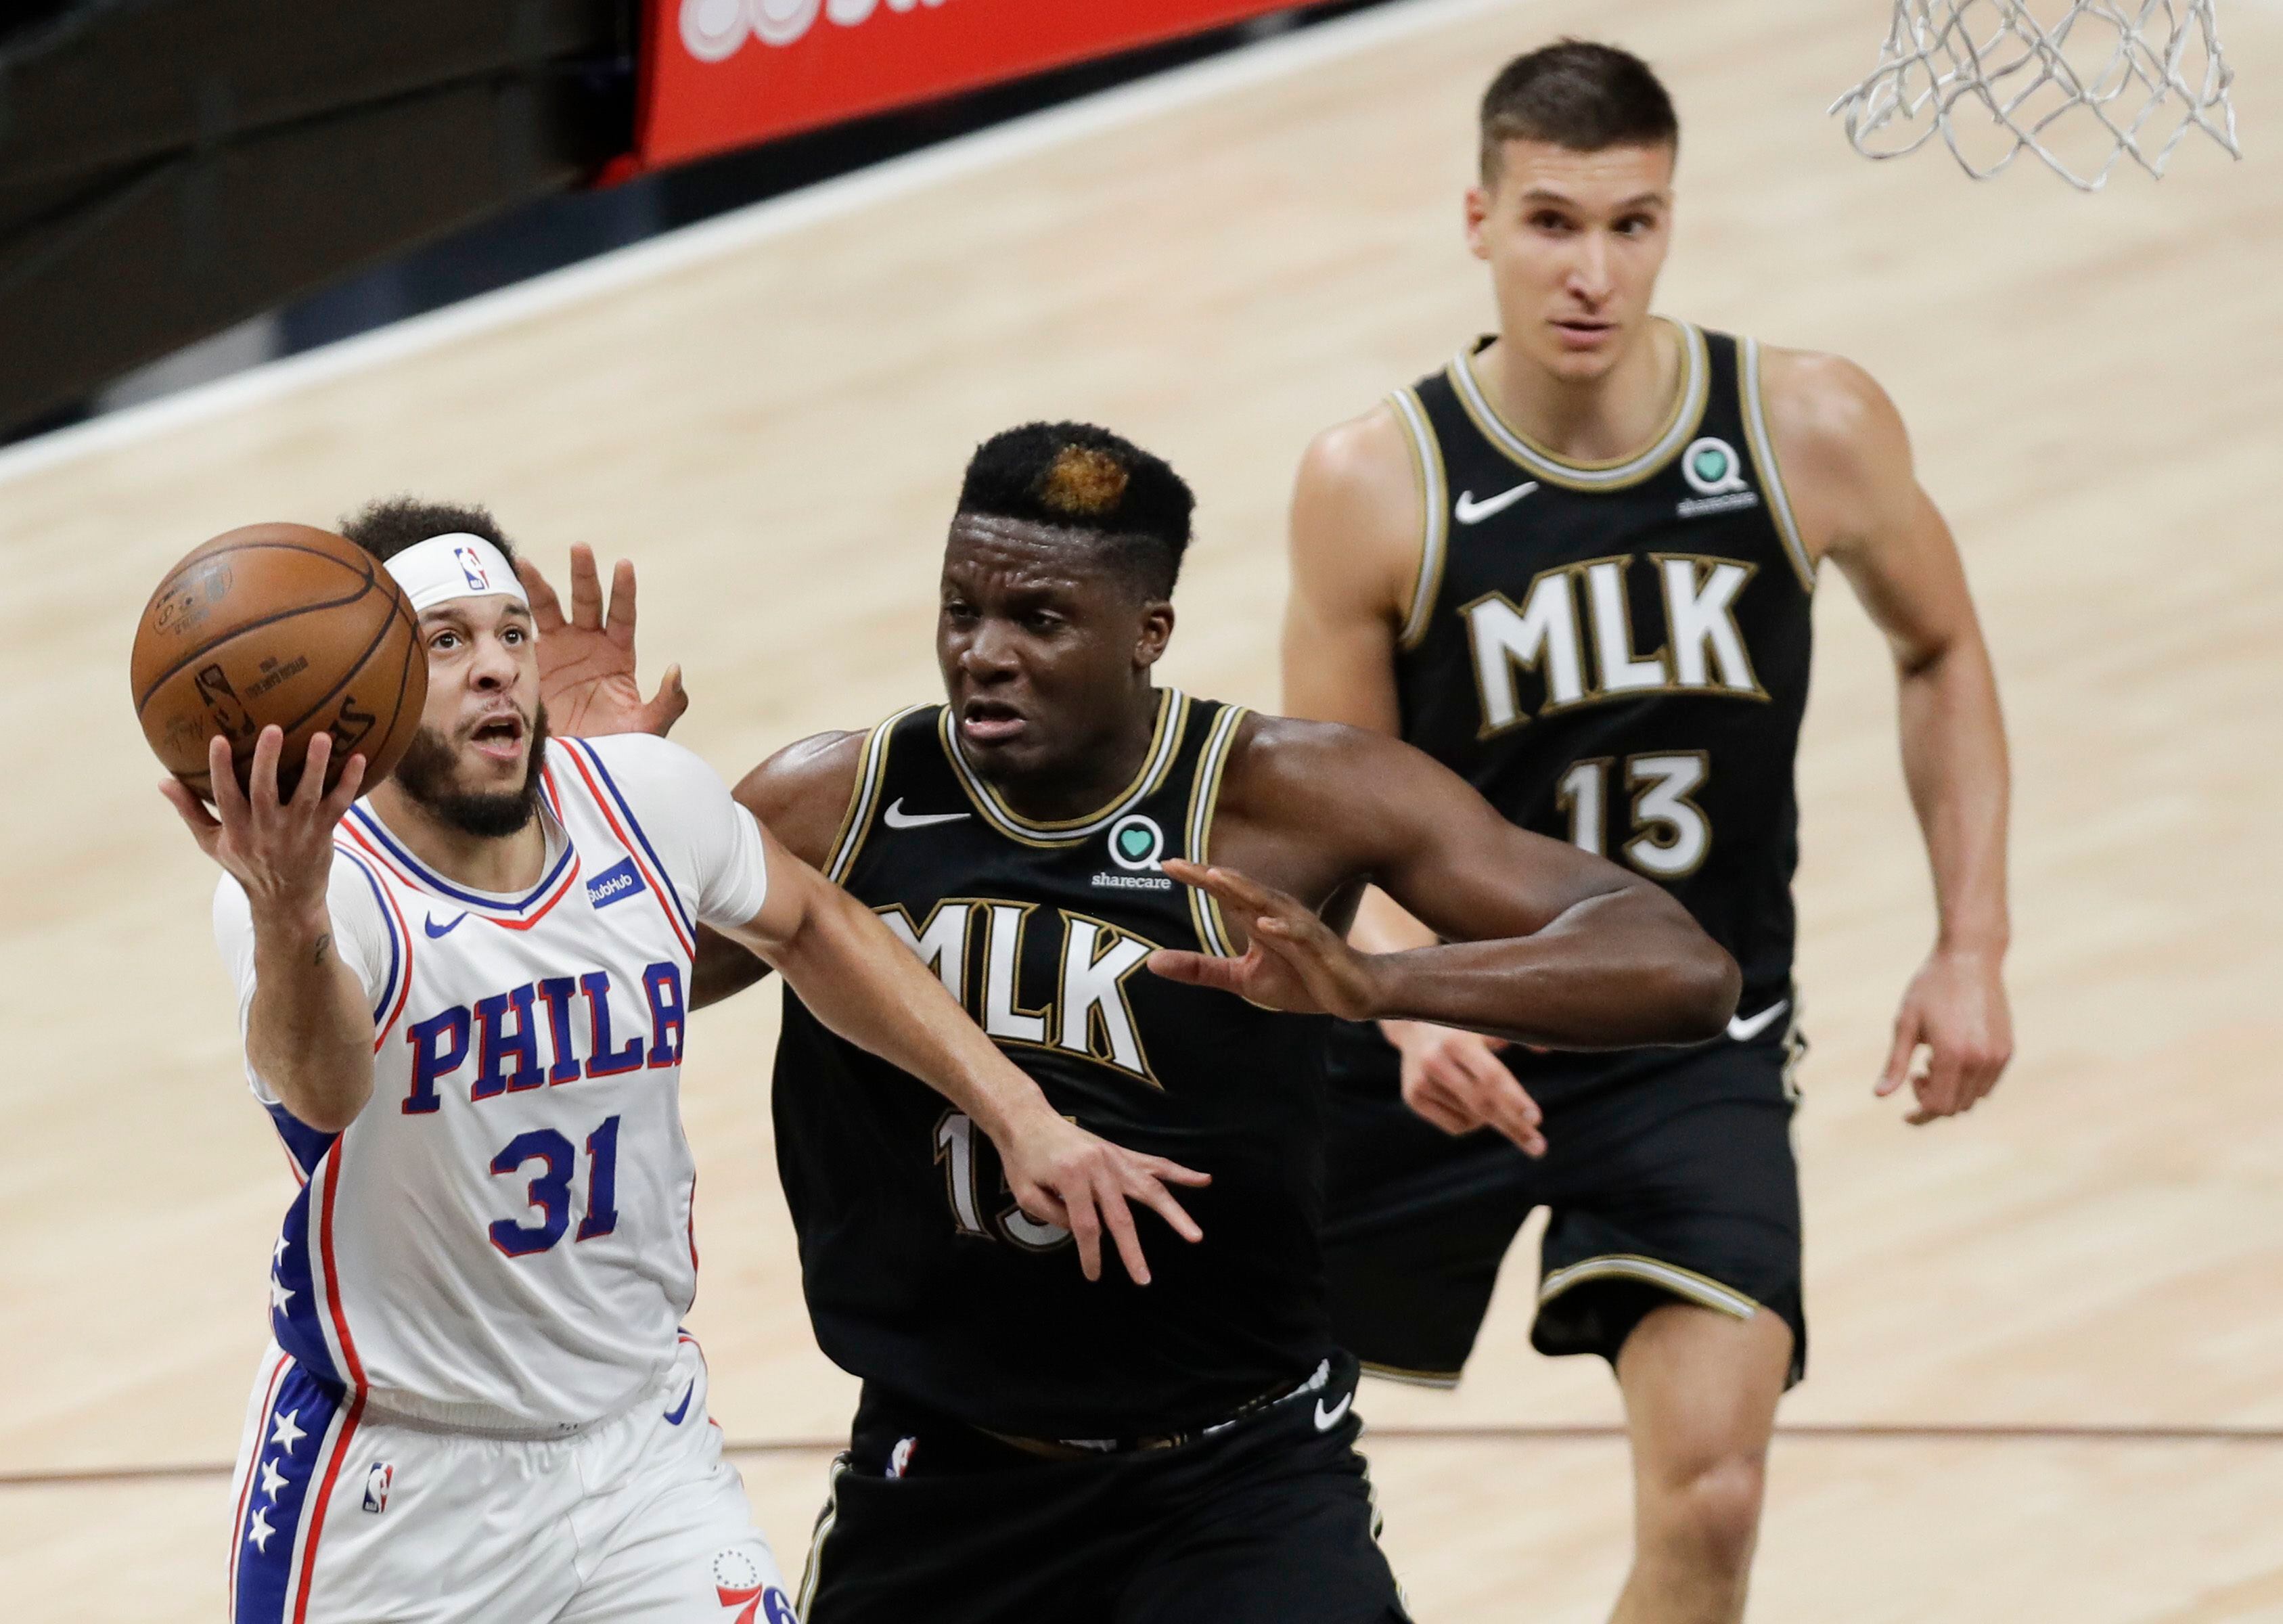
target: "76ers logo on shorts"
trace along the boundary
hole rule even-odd
[[[712,1564],[717,1596],[722,1608],[739,1608],[729,1624],[799,1624],[799,1620],[784,1590],[767,1583],[760,1566],[746,1550],[733,1548],[718,1552]]]

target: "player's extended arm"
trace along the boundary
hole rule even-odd
[[[972,1120],[997,1147],[1016,1200],[1032,1216],[1069,1229],[1089,1280],[1100,1276],[1102,1235],[1108,1230],[1131,1277],[1145,1285],[1150,1278],[1127,1201],[1149,1206],[1184,1239],[1197,1241],[1202,1233],[1165,1185],[1204,1185],[1210,1177],[1174,1163],[1113,1145],[1056,1114],[1035,1081],[1005,1058],[945,990],[939,980],[870,910],[779,842],[762,824],[770,880],[761,913],[725,936],[768,962],[827,1027],[928,1084]]]
[[[1734,1010],[1741,982],[1736,964],[1665,891],[1605,861],[1509,824],[1461,779],[1410,746],[1358,730],[1262,718],[1240,744],[1223,792],[1221,816],[1326,847],[1381,886],[1446,941],[1391,953],[1360,952],[1299,902],[1228,868],[1167,863],[1167,873],[1212,892],[1251,941],[1242,958],[1159,952],[1150,967],[1172,979],[1221,988],[1271,1007],[1327,1012],[1354,1020],[1397,1019],[1435,1022],[1549,1047],[1591,1049],[1701,1042],[1717,1035]]]
[[[1966,1111],[1994,1087],[2011,1057],[2013,1038],[2001,966],[2010,940],[2006,876],[2010,769],[1993,669],[1949,526],[1917,480],[1905,427],[1891,401],[1861,369],[1835,357],[1792,354],[1772,357],[1767,383],[1773,426],[1806,533],[1841,569],[1893,651],[1898,682],[1900,744],[1905,778],[1928,850],[1937,908],[1937,940],[1903,998],[1878,1093],[1891,1094],[1909,1080],[1917,1096],[1913,1124]],[[1911,1074],[1920,1047],[1929,1050],[1923,1073]]]
[[[355,1119],[373,1087],[373,1019],[358,979],[335,950],[327,894],[333,858],[332,831],[355,799],[362,780],[363,757],[352,755],[330,796],[322,788],[331,748],[331,736],[320,733],[310,742],[297,792],[281,803],[277,771],[284,734],[273,725],[257,738],[246,792],[237,786],[229,742],[219,735],[209,743],[209,767],[216,803],[212,814],[185,785],[169,777],[160,787],[204,851],[238,881],[250,903],[254,938],[255,988],[248,1019],[245,1051],[252,1067],[294,1117],[322,1132],[339,1132]]]

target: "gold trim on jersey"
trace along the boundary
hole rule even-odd
[[[1367,1374],[1408,1385],[1448,1390],[1459,1386],[1461,1373],[1456,1371],[1444,1372],[1418,1370],[1360,1360],[1360,1369]]]
[[[799,1581],[795,1610],[805,1617],[811,1609],[821,1577],[821,1558],[823,1546],[838,1518],[839,1478],[852,1464],[850,1454],[844,1452],[836,1456],[829,1474],[827,1503],[819,1513]]]
[[[1192,782],[1192,792],[1185,822],[1184,852],[1188,861],[1202,866],[1208,864],[1210,838],[1227,753],[1248,707],[1225,704],[1199,756]],[[1188,901],[1201,949],[1218,957],[1235,956],[1218,900],[1206,892],[1192,887]]]
[[[1405,429],[1422,496],[1423,513],[1421,553],[1413,584],[1413,596],[1399,632],[1399,647],[1407,650],[1416,647],[1428,631],[1439,590],[1447,546],[1450,499],[1440,447],[1415,392],[1408,387],[1393,392],[1388,398]]]
[[[1815,566],[1798,528],[1775,455],[1773,436],[1766,423],[1760,363],[1760,347],[1757,340],[1746,338],[1738,340],[1741,405],[1748,444],[1761,477],[1768,504],[1788,557],[1804,590],[1812,595],[1815,586]]]
[[[1186,722],[1190,701],[1180,690],[1160,690],[1160,705],[1151,746],[1135,779],[1104,810],[1071,819],[1040,823],[1021,817],[976,773],[959,749],[951,706],[941,707],[938,730],[943,749],[978,812],[1001,834],[1030,846],[1051,847],[1075,845],[1106,830],[1159,789],[1176,755]]]
[[[1703,333],[1687,322],[1671,321],[1682,338],[1683,373],[1669,418],[1649,447],[1631,457],[1604,461],[1575,461],[1563,458],[1528,438],[1501,418],[1475,373],[1472,351],[1463,349],[1445,370],[1461,406],[1485,440],[1527,472],[1549,483],[1586,492],[1609,491],[1640,483],[1660,471],[1694,436],[1709,402],[1710,366]]]
[[[827,878],[841,884],[867,840],[877,806],[878,790],[884,780],[891,737],[895,725],[926,707],[916,704],[898,711],[875,726],[868,737],[855,783],[824,871]]]
[[[1547,1274],[1541,1284],[1538,1299],[1541,1306],[1577,1285],[1599,1278],[1625,1278],[1643,1282],[1707,1308],[1741,1319],[1749,1319],[1763,1307],[1757,1300],[1714,1279],[1663,1261],[1633,1254],[1611,1254],[1586,1260]]]

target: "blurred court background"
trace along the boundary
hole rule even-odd
[[[1642,51],[1673,85],[1686,128],[1667,311],[1866,363],[1912,422],[1925,479],[1960,532],[2004,683],[2016,757],[2016,1066],[1995,1099],[1964,1120],[1913,1131],[1869,1095],[1894,1002],[1929,936],[1923,862],[1897,775],[1886,655],[1842,586],[1820,596],[1816,685],[1801,762],[1811,1378],[1784,1406],[1753,1617],[2173,1623],[2283,1619],[2283,563],[2272,426],[2283,418],[2283,176],[2269,141],[2283,101],[2283,5],[2221,0],[2247,156],[2188,146],[2161,185],[2131,172],[2087,198],[2031,166],[1975,187],[1937,152],[1875,167],[1852,154],[1823,109],[1872,66],[1881,0],[1426,0],[1266,17],[1249,5],[1011,0],[416,4],[300,16],[247,0],[37,6],[0,29],[0,420],[1,714],[0,1030],[8,1043],[0,1211],[19,1239],[0,1256],[0,1556],[12,1618],[130,1621],[217,1617],[229,1539],[224,1474],[264,1327],[264,1260],[292,1184],[239,1077],[229,990],[206,928],[213,877],[159,800],[125,690],[125,649],[150,584],[195,541],[261,518],[322,523],[388,491],[484,501],[550,571],[573,541],[641,562],[645,666],[682,661],[697,703],[678,735],[732,777],[785,741],[931,696],[934,566],[965,455],[984,434],[1032,417],[1094,418],[1167,455],[1201,494],[1169,677],[1193,691],[1273,706],[1284,497],[1306,437],[1439,362],[1489,319],[1481,271],[1459,238],[1475,98],[1508,55],[1570,32]],[[1625,1455],[1604,1369],[1530,1354],[1525,1247],[1459,1394],[1365,1388],[1389,1548],[1422,1620],[1600,1618],[1629,1544]],[[766,1115],[774,991],[697,1018],[685,1098],[701,1175],[699,1331],[759,1515],[795,1568],[853,1394],[809,1339]]]

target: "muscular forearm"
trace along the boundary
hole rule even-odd
[[[1665,893],[1645,884],[1581,901],[1531,936],[1479,942],[1458,942],[1381,954],[1372,960],[1383,1019],[1433,1022],[1546,1047],[1587,1050],[1701,1042],[1718,1035],[1734,1008],[1741,980],[1734,964]]]
[[[1979,636],[1957,637],[1938,654],[1899,674],[1899,715],[1903,764],[1908,787],[1926,844],[1936,900],[1940,946],[1955,950],[2002,954],[2007,945],[2006,848],[2009,792],[2007,752],[1991,667]]]
[[[323,907],[290,917],[254,916],[255,991],[249,1013],[245,1051],[253,1069],[296,1118],[323,1132],[339,1131],[354,1120],[372,1092],[373,1020],[356,979],[334,949],[331,917]]]
[[[941,1094],[1001,1145],[1022,1120],[1052,1111],[1035,1082],[1005,1058],[946,991],[935,975],[863,905],[836,887],[820,885],[798,931],[784,943],[767,949],[767,958],[813,1013],[833,1031],[918,1078]]]

